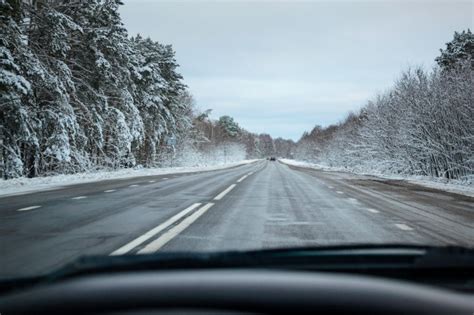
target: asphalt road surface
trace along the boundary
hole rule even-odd
[[[452,244],[474,246],[474,198],[440,191],[398,181],[384,181],[374,178],[335,172],[327,172],[288,166],[279,162],[261,161],[252,164],[221,170],[197,173],[155,176],[97,182],[70,186],[54,190],[0,198],[0,277],[14,277],[46,273],[67,263],[82,255],[97,254],[115,255],[152,253],[158,251],[202,251],[239,250],[299,246],[316,246],[340,244],[367,243]]]

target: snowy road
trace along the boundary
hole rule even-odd
[[[361,243],[405,243],[474,245],[474,198],[443,192],[395,181],[384,181],[342,173],[320,171],[288,166],[278,162],[261,161],[256,163],[223,170],[199,173],[144,177],[76,185],[56,190],[0,198],[0,277],[27,275],[42,273],[61,266],[84,254],[103,254],[148,253],[156,251],[195,251],[266,248],[272,247]]]

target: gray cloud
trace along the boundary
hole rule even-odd
[[[132,0],[126,1],[121,11],[126,26],[131,34],[139,33],[175,47],[183,75],[201,109],[214,108],[214,115],[231,114],[245,127],[252,131],[297,139],[303,131],[311,128],[316,124],[327,125],[341,120],[349,110],[356,110],[372,95],[389,87],[403,69],[411,65],[432,66],[440,48],[451,39],[454,31],[472,27],[473,3],[469,1],[383,1],[184,1],[166,1]]]

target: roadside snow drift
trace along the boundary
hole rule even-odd
[[[474,185],[458,180],[448,180],[437,177],[419,176],[406,176],[364,172],[356,172],[350,169],[341,167],[331,167],[319,164],[307,162],[288,159],[279,159],[280,162],[289,165],[320,170],[338,172],[344,172],[362,175],[374,176],[381,179],[394,180],[403,180],[410,183],[426,187],[469,196],[474,198]]]
[[[237,162],[225,163],[208,166],[190,167],[149,168],[129,169],[124,169],[113,171],[100,171],[92,173],[81,173],[66,175],[57,175],[48,177],[28,178],[19,178],[7,180],[0,180],[0,196],[24,194],[45,190],[51,190],[70,185],[93,182],[112,179],[120,179],[147,176],[195,172],[210,171],[223,169],[252,163],[259,160],[244,160]]]

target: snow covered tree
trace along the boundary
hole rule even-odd
[[[34,114],[31,110],[32,93],[31,84],[25,76],[25,71],[22,67],[22,63],[28,63],[31,58],[30,53],[23,38],[19,23],[21,23],[24,17],[21,5],[18,1],[1,1],[0,6],[0,124],[0,164],[2,168],[1,174],[3,178],[10,178],[24,175],[35,176],[38,140],[35,133],[32,118]]]
[[[393,174],[435,176],[450,179],[470,179],[474,173],[474,103],[473,76],[474,72],[473,61],[473,34],[469,31],[456,34],[453,40],[436,60],[440,67],[427,72],[420,68],[409,69],[403,73],[390,90],[374,98],[358,113],[350,115],[341,123],[324,128],[318,127],[307,133],[298,141],[296,151],[297,158],[310,160],[331,166],[344,167],[363,172],[377,172]]]
[[[225,115],[227,116],[221,116],[218,121],[217,126],[222,129],[223,134],[222,135],[224,139],[225,140],[232,139],[238,137],[240,133],[240,128],[239,126],[232,117]]]
[[[258,149],[261,157],[267,157],[275,155],[275,148],[274,143],[272,137],[268,134],[259,134],[258,137]]]
[[[473,35],[469,28],[467,31],[457,32],[454,33],[454,37],[452,41],[446,44],[446,49],[440,49],[441,55],[435,59],[435,60],[441,68],[445,70],[449,70],[455,68],[464,61],[470,61],[472,67],[474,70],[474,33]]]
[[[194,101],[183,82],[172,47],[140,36],[129,37],[119,15],[120,0],[65,1],[57,0],[0,0],[0,107],[0,175],[5,178],[79,172],[99,168],[131,167],[138,164],[146,166],[164,165],[191,147],[207,159],[212,157],[201,153],[208,149],[217,160],[231,152],[234,158],[241,157],[252,142],[255,148],[255,135],[247,132],[248,144],[243,145],[240,135],[244,132],[229,116],[219,123],[208,119],[199,121],[193,111]],[[169,145],[169,139],[173,139],[173,145]]]
[[[344,167],[363,172],[377,172],[395,174],[432,176],[453,179],[469,178],[474,172],[473,158],[474,146],[474,106],[474,95],[472,89],[472,78],[473,72],[470,66],[460,63],[456,70],[443,70],[435,69],[431,72],[425,72],[421,68],[411,69],[404,72],[391,90],[378,96],[371,101],[356,114],[352,114],[339,124],[323,128],[318,127],[307,133],[297,142],[296,157],[331,166]]]
[[[82,28],[68,16],[57,10],[62,8],[62,2],[38,0],[33,2],[26,12],[29,20],[25,33],[28,40],[28,45],[37,60],[34,70],[30,69],[28,74],[32,87],[36,112],[36,119],[40,122],[37,132],[39,140],[40,159],[38,163],[39,173],[73,172],[86,169],[87,164],[77,163],[83,160],[86,139],[77,121],[75,111],[70,100],[71,95],[75,93],[75,87],[72,74],[67,64],[68,54],[71,48],[70,35],[76,32],[82,32]]]

